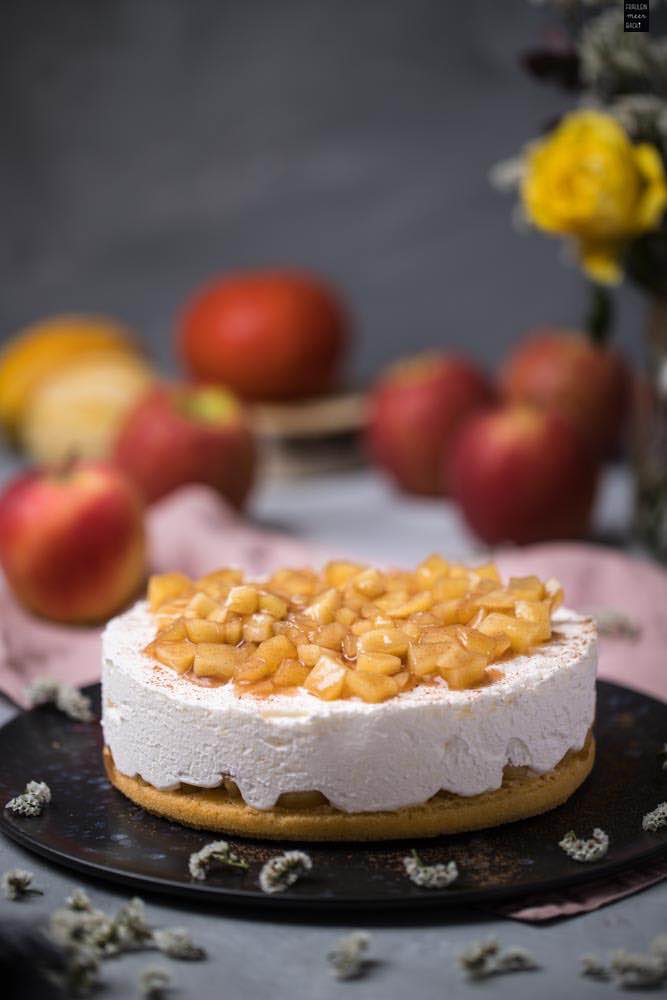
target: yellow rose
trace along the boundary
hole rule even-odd
[[[625,131],[613,117],[595,111],[583,110],[567,115],[554,131],[528,148],[525,160],[521,191],[524,208],[529,220],[545,231],[574,238],[585,270],[596,282],[615,283],[621,278],[619,259],[624,243],[643,232],[658,228],[667,204],[667,185],[662,160],[655,146],[645,143],[633,145]]]

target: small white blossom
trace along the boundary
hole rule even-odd
[[[363,974],[368,963],[366,955],[370,941],[370,935],[364,932],[355,932],[340,939],[326,956],[336,978],[343,980],[358,978]]]
[[[65,902],[66,907],[74,911],[86,911],[90,912],[92,909],[92,905],[88,896],[84,890],[80,888],[75,888]]]
[[[652,988],[661,986],[667,978],[667,967],[662,958],[653,955],[628,953],[623,949],[612,952],[610,965],[613,977],[617,984],[624,989],[646,988]]]
[[[590,839],[578,839],[574,831],[569,831],[558,844],[562,850],[573,860],[584,863],[597,861],[603,858],[607,853],[609,845],[609,836],[599,828],[595,828]]]
[[[508,947],[505,951],[501,951],[499,943],[495,938],[475,942],[458,955],[459,964],[468,977],[473,980],[481,980],[497,974],[537,970],[539,965],[531,954],[524,948],[517,946]]]
[[[19,869],[14,869],[3,873],[1,881],[3,893],[7,899],[13,901],[18,899],[29,893],[34,893],[41,894],[41,890],[32,887],[33,874],[25,870]]]
[[[169,957],[180,960],[200,960],[206,958],[206,951],[194,943],[190,934],[185,928],[176,928],[157,930],[153,934],[153,941],[156,949]]]
[[[447,887],[457,879],[459,874],[457,864],[453,861],[431,865],[426,865],[414,849],[410,855],[403,858],[405,870],[410,880],[420,887],[438,889]]]
[[[580,957],[580,971],[582,976],[602,980],[607,980],[610,976],[609,970],[599,958],[593,954],[586,954]]]
[[[32,683],[26,690],[26,696],[30,707],[46,704],[54,704],[57,709],[74,721],[89,722],[94,718],[91,706],[91,700],[76,688],[54,679],[48,678],[41,678]]]
[[[667,825],[667,801],[661,803],[652,811],[644,815],[642,822],[642,830],[655,832]]]
[[[216,863],[247,870],[248,864],[236,855],[226,841],[215,841],[207,844],[197,852],[190,855],[189,862],[189,870],[191,877],[200,880],[205,880],[211,865]]]
[[[5,808],[14,814],[32,817],[40,816],[44,808],[51,800],[51,792],[47,784],[43,782],[29,781],[23,793],[9,800],[6,804]]]
[[[171,982],[171,977],[169,972],[165,968],[157,966],[148,966],[141,973],[139,982],[140,996],[146,1000],[160,1000],[170,988]]]
[[[270,894],[284,891],[298,880],[303,875],[312,868],[312,859],[302,851],[287,851],[282,854],[272,858],[264,864],[259,877],[259,885],[263,892]]]

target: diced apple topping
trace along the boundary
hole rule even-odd
[[[413,571],[384,571],[352,562],[329,562],[320,574],[308,569],[282,569],[262,583],[247,581],[240,570],[224,568],[194,581],[177,572],[151,577],[147,601],[157,623],[157,635],[145,650],[150,656],[179,673],[223,683],[232,682],[239,694],[261,697],[303,689],[324,700],[354,698],[377,704],[422,684],[445,683],[451,690],[463,690],[493,680],[494,672],[487,669],[504,656],[526,653],[551,638],[553,612],[564,599],[558,580],[541,581],[537,576],[513,577],[504,585],[494,563],[468,568],[432,554]]]

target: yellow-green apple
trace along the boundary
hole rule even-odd
[[[444,463],[454,437],[462,421],[473,412],[492,403],[494,397],[493,390],[483,373],[467,360],[442,353],[427,353],[403,360],[387,369],[380,377],[369,397],[366,434],[370,454],[404,491],[424,495],[442,495]]]
[[[9,484],[0,497],[0,561],[10,588],[22,604],[37,614],[59,622],[80,623],[104,620],[125,605],[140,587],[145,576],[145,550],[142,503],[134,486],[116,469],[105,463],[71,463],[59,470],[34,470],[21,475]]]
[[[286,400],[318,395],[333,388],[348,333],[347,317],[338,297],[330,287],[313,275],[304,272],[259,270],[235,274],[213,281],[195,293],[184,308],[179,325],[180,352],[189,371],[196,380],[227,385],[242,398],[254,400]]]
[[[468,523],[480,538],[491,544],[506,542],[524,544],[551,539],[578,537],[587,531],[597,480],[597,463],[588,446],[569,422],[558,413],[520,405],[508,405],[470,418],[459,431],[449,466],[449,483],[452,496],[459,504]]]
[[[230,392],[219,387],[161,384],[150,390],[129,413],[117,437],[112,460],[136,485],[147,502],[153,502],[180,486],[190,483],[201,483],[213,487],[237,509],[243,506],[253,482],[256,456],[254,440],[241,405]]]
[[[630,374],[622,356],[612,349],[594,344],[589,338],[577,332],[559,329],[543,328],[530,333],[510,356],[503,367],[500,378],[504,396],[508,401],[533,404],[555,410],[568,418],[588,440],[592,448],[603,457],[611,454],[618,448],[630,397]]]

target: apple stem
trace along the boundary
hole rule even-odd
[[[589,309],[586,318],[585,327],[592,342],[600,346],[604,346],[609,338],[614,317],[614,312],[612,299],[607,287],[594,282],[591,286],[591,297]]]

